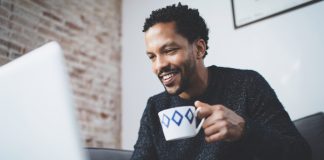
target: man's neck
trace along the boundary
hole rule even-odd
[[[207,88],[208,84],[208,68],[204,67],[202,69],[198,70],[197,70],[196,74],[197,74],[196,78],[189,84],[189,89],[179,94],[179,96],[183,99],[190,99],[194,97],[197,97],[203,94]]]

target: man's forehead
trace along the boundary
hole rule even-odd
[[[152,51],[157,49],[158,50],[163,49],[167,47],[172,47],[179,46],[179,44],[173,39],[169,39],[167,40],[156,40],[146,43],[146,46],[147,52],[152,52]]]
[[[169,22],[165,23],[158,23],[154,25],[148,30],[145,33],[145,38],[146,48],[147,52],[156,52],[159,50],[169,46],[176,46],[185,45],[182,43],[188,43],[186,38],[181,35],[177,33],[175,29],[176,29],[175,24],[174,22]]]
[[[145,35],[151,35],[168,34],[172,34],[176,33],[175,30],[176,29],[175,24],[174,22],[168,22],[166,23],[158,23],[149,28],[145,33]]]

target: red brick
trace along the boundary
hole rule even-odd
[[[32,12],[37,14],[42,11],[42,10],[43,9],[38,6],[34,4],[36,3],[29,1],[31,0],[16,0],[15,3],[16,4],[17,4],[21,7],[25,8]]]
[[[0,16],[4,17],[8,17],[9,15],[7,10],[2,7],[0,7]]]
[[[19,44],[23,44],[25,46],[31,46],[33,44],[31,40],[30,42],[31,38],[32,37],[27,38],[22,35],[24,34],[20,34],[16,32],[14,32],[10,34],[10,40],[13,41],[17,42]],[[21,48],[20,52],[24,53],[27,51],[25,50],[27,49]]]
[[[10,21],[6,18],[0,16],[0,22],[1,26],[6,28],[10,28]]]
[[[14,9],[14,4],[11,3],[6,1],[2,1],[1,3],[1,7],[2,6],[8,10],[9,11],[13,11]]]
[[[98,42],[102,44],[104,42],[103,38],[99,35],[96,35],[95,37]]]
[[[18,33],[22,33],[23,30],[21,25],[17,24],[12,21],[10,21],[10,30],[13,32]]]
[[[83,56],[84,57],[92,61],[94,61],[98,58],[95,56],[87,54],[84,52],[80,50],[75,50],[73,53],[77,55]]]
[[[34,24],[28,20],[20,16],[14,14],[10,16],[10,19],[12,23],[16,23],[21,25],[27,28],[33,29],[35,28],[35,24]]]
[[[7,41],[0,38],[0,46],[3,46],[5,48],[9,48],[9,42],[7,42]]]
[[[9,49],[12,49],[20,53],[22,53],[23,50],[24,52],[24,48],[23,47],[12,42],[9,43],[10,45]]]
[[[19,52],[21,51],[22,47],[10,41],[5,40],[0,38],[0,45],[7,47],[9,50],[12,49]]]
[[[44,28],[39,26],[37,29],[39,33],[43,34],[49,37],[50,38],[58,40],[60,39],[60,36],[56,33],[52,31],[47,28]]]
[[[71,62],[78,62],[79,61],[77,57],[69,55],[70,54],[66,54],[64,55],[65,59],[66,59]]]
[[[5,48],[0,47],[0,58],[1,56],[4,57],[9,57],[9,54],[8,49],[3,49]]]
[[[76,74],[80,75],[85,73],[87,71],[84,69],[73,67],[72,70],[73,68],[72,72],[74,72]]]
[[[71,51],[72,49],[73,51],[73,46],[77,43],[69,37],[67,36],[61,36],[59,40],[58,39],[59,45],[60,43],[65,52],[69,54],[72,56]]]
[[[109,114],[107,113],[101,112],[100,115],[102,119],[106,119],[109,118]]]
[[[35,4],[45,8],[45,9],[49,9],[52,7],[50,5],[46,3],[46,0],[30,0]]]
[[[80,18],[83,23],[88,25],[91,24],[90,20],[87,19],[84,15],[80,15]]]
[[[67,21],[66,23],[65,21],[65,25],[70,29],[78,31],[82,31],[83,29],[83,28],[72,22]]]
[[[71,71],[70,70],[69,75],[71,78],[80,79],[82,78],[81,75],[77,74],[74,72]],[[80,97],[84,96],[81,94],[77,94],[79,93],[75,91],[75,94],[78,96],[82,96]]]
[[[23,32],[17,32],[21,34],[22,34],[27,37],[29,38],[32,37],[39,36],[38,32],[33,30],[33,29],[28,28],[24,27],[25,28],[21,31]]]
[[[117,52],[110,54],[110,59],[114,61],[118,61],[116,62],[121,61],[121,53],[115,53]]]
[[[49,20],[45,19],[47,18],[39,17],[38,23],[44,25],[42,26],[50,27],[54,24],[52,22],[54,21]]]
[[[82,60],[80,61],[82,65],[86,66],[88,68],[95,68],[95,63],[91,61],[87,60],[87,61]]]
[[[5,39],[7,39],[9,37],[10,33],[10,29],[5,28],[0,25],[0,38]],[[0,46],[1,48],[1,44]]]
[[[62,21],[61,18],[60,18],[53,14],[47,11],[43,11],[43,15],[46,17],[50,18],[56,21],[61,22]]]
[[[63,34],[70,36],[75,36],[75,34],[73,33],[68,29],[64,27],[60,26],[57,26],[56,24],[55,28],[57,31]]]
[[[23,54],[15,52],[11,52],[9,55],[9,59],[13,60],[21,56]]]
[[[0,66],[5,64],[11,61],[10,60],[10,59],[5,57],[0,56]]]
[[[93,139],[91,138],[86,138],[86,140],[85,140],[87,144],[90,143],[92,143]]]

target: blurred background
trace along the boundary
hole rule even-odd
[[[148,98],[164,90],[162,86],[151,70],[151,64],[145,53],[144,35],[142,29],[145,20],[152,10],[180,2],[172,0],[155,1],[147,0],[53,0],[0,0],[0,66],[7,63],[48,41],[55,40],[61,44],[64,50],[76,102],[78,117],[85,147],[97,147],[127,149],[132,150],[137,138],[140,120]],[[205,60],[206,66],[212,65],[255,70],[262,74],[274,89],[283,105],[293,120],[324,110],[324,69],[324,44],[324,18],[324,6],[323,2],[316,3],[264,20],[236,29],[233,22],[232,4],[230,0],[203,0],[199,1],[191,0],[182,0],[181,4],[187,4],[192,8],[197,8],[210,29],[209,53]]]

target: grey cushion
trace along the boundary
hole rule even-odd
[[[87,148],[88,154],[90,158],[90,160],[129,160],[131,158],[132,152],[133,151],[125,150],[110,149],[96,148]]]
[[[312,154],[313,160],[324,160],[324,113],[320,112],[294,121],[295,126],[296,126],[299,131],[309,144],[312,150]]]

